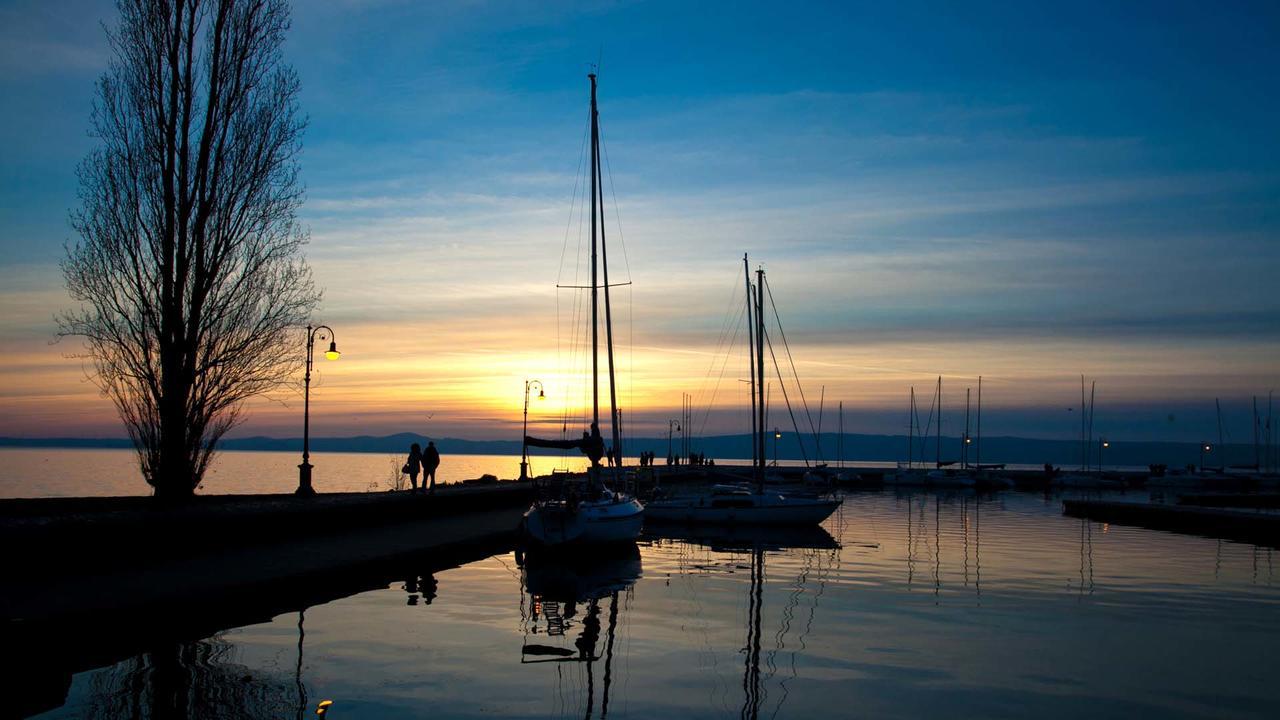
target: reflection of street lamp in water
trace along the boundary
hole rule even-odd
[[[337,360],[342,354],[337,350],[332,329],[324,325],[315,327],[307,326],[307,335],[304,386],[304,438],[302,462],[299,466],[299,484],[295,495],[310,496],[315,494],[312,484],[311,470],[313,466],[309,462],[309,388],[313,363],[314,343],[317,335],[321,335],[321,341],[327,337],[330,341],[328,350],[324,354],[327,360]]]
[[[525,480],[529,478],[528,471],[529,461],[527,441],[527,420],[531,387],[537,386],[539,392],[537,396],[539,400],[545,400],[545,391],[543,385],[540,380],[525,380],[523,415],[522,456],[521,464],[520,479]]]

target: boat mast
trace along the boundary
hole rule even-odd
[[[838,424],[839,436],[838,449],[839,463],[839,467],[844,468],[844,439],[843,416],[843,402],[840,400],[838,407],[838,414],[839,420]]]
[[[604,291],[606,346],[608,372],[613,465],[615,477],[621,465],[622,452],[621,431],[617,401],[614,353],[612,330],[610,293],[603,202],[603,182],[599,144],[599,132],[597,94],[597,76],[592,72],[589,76],[591,82],[592,148],[592,225],[593,247],[592,265],[593,333],[593,398],[595,406],[593,412],[597,430],[599,426],[597,322],[597,288],[602,287]],[[603,281],[598,287],[596,280],[597,267],[596,256],[597,211],[599,215],[599,244]]]
[[[941,446],[942,426],[942,379],[939,375],[937,382],[937,419],[936,454],[935,462],[937,468],[942,468],[940,450]]]
[[[914,450],[913,446],[915,425],[916,425],[916,405],[914,391],[914,386],[910,386],[910,392],[909,415],[909,436],[908,469],[913,468],[914,458]]]
[[[755,327],[753,319],[752,287],[750,275],[748,255],[744,252],[744,274],[746,293],[746,316],[749,339],[749,358],[751,402],[752,448],[752,460],[753,474],[754,476],[759,459],[757,453],[759,446],[757,439],[758,430],[757,423],[756,375],[755,362]]]
[[[981,440],[982,436],[981,429],[982,388],[982,376],[979,376],[978,381],[977,416],[977,436],[976,459],[976,464],[981,470]]]
[[[592,360],[593,435],[599,431],[599,387],[598,376],[599,372],[598,351],[598,308],[597,221],[597,190],[598,141],[597,76],[590,72],[589,77],[591,88],[590,108],[591,118],[591,176],[590,180],[591,192],[591,290]]]
[[[764,395],[764,358],[765,330],[763,318],[764,271],[761,267],[757,270],[756,313],[757,330],[756,335],[756,369],[758,378],[757,391],[760,395],[758,412],[759,416],[758,433],[759,455],[762,460],[757,481],[759,492],[763,492],[765,473],[763,460],[765,456],[764,411],[765,400]]]
[[[1223,431],[1221,419],[1220,399],[1215,398],[1215,402],[1217,417],[1218,434],[1219,438],[1218,446],[1223,455],[1220,455],[1220,467],[1225,468],[1225,450],[1223,436]]]

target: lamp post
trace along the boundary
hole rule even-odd
[[[528,467],[529,463],[527,441],[527,420],[531,387],[536,385],[539,391],[538,400],[545,400],[545,390],[543,384],[538,380],[530,380],[526,379],[524,391],[523,420],[522,447],[522,459],[520,465],[520,479],[524,480],[528,479]]]
[[[311,470],[313,466],[309,462],[309,388],[313,363],[314,341],[319,334],[321,340],[330,339],[329,348],[324,354],[327,360],[338,360],[341,354],[337,349],[332,329],[324,325],[315,327],[307,326],[307,337],[304,388],[304,432],[302,462],[299,466],[299,485],[294,494],[301,496],[311,496],[315,494],[312,484]]]
[[[1110,447],[1109,441],[1104,438],[1100,439],[1099,462],[1098,469],[1100,474],[1103,469],[1103,451]]]
[[[1202,443],[1200,450],[1200,461],[1199,463],[1201,473],[1204,471],[1204,454],[1212,452],[1212,446],[1207,443]]]
[[[779,429],[776,426],[774,429],[774,460],[773,464],[776,468],[778,465],[778,441],[782,436]]]
[[[969,466],[968,458],[969,452],[969,447],[972,443],[972,437],[966,432],[963,437],[963,450],[962,465],[966,470]]]
[[[673,461],[672,449],[672,440],[673,430],[679,430],[683,432],[679,423],[677,420],[671,419],[669,422],[668,445],[667,465],[671,465]]]

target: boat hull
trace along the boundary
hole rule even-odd
[[[647,519],[656,522],[728,525],[732,524],[753,525],[817,525],[832,514],[842,502],[837,500],[792,501],[784,504],[766,504],[742,507],[716,507],[709,504],[699,505],[697,500],[683,501],[664,501],[651,503],[646,509]]]
[[[639,536],[642,528],[645,508],[639,501],[633,498],[624,496],[613,500],[583,502],[572,506],[560,501],[535,504],[524,514],[523,527],[529,538],[543,545],[552,546],[581,543],[594,544],[633,541]]]

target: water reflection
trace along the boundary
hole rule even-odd
[[[166,645],[125,661],[93,676],[85,716],[92,718],[216,718],[286,717],[303,711],[298,705],[297,689],[287,682],[259,674],[236,662],[236,648],[219,635],[199,642]]]
[[[805,639],[812,632],[819,602],[825,591],[828,573],[838,567],[841,544],[822,527],[758,527],[716,528],[662,527],[646,530],[646,536],[658,545],[676,549],[682,553],[701,548],[723,557],[710,563],[703,561],[682,562],[680,568],[689,576],[702,576],[720,571],[732,574],[744,569],[740,555],[746,552],[748,559],[749,583],[743,590],[746,599],[745,642],[738,652],[742,657],[742,702],[739,714],[740,718],[755,720],[764,708],[771,717],[778,714],[788,698],[790,682],[798,677],[797,655],[805,649]],[[776,615],[765,611],[766,559],[769,553],[801,556],[802,562],[798,572],[788,585],[787,601]],[[787,636],[791,633],[801,599],[807,592],[812,596],[805,621],[791,650],[787,650]],[[779,694],[771,708],[767,705],[770,683],[777,675],[780,654],[790,674],[777,682]],[[773,634],[774,647],[764,652],[765,618],[778,618]]]
[[[626,599],[631,599],[629,592],[641,575],[641,555],[636,544],[632,542],[587,554],[555,552],[526,554],[518,549],[516,557],[521,573],[521,628],[524,636],[520,654],[520,664],[572,662],[583,663],[586,672],[585,717],[590,718],[594,712],[596,663],[602,659],[598,646],[601,634],[601,602],[608,600],[607,625],[603,651],[603,672],[600,713],[602,719],[608,715],[619,617],[619,593],[626,593]],[[564,674],[557,669],[557,697],[564,697]]]
[[[879,717],[1269,716],[1274,700],[1266,665],[1280,633],[1274,619],[1280,606],[1269,548],[1064,517],[1056,496],[885,491],[852,494],[824,527],[805,530],[656,528],[619,554],[581,556],[527,555],[498,547],[451,566],[421,558],[361,575],[368,585],[339,595],[310,593],[265,621],[262,608],[227,632],[209,630],[195,644],[146,639],[114,666],[76,675],[64,716],[313,717],[317,699],[334,698],[333,718],[380,718],[431,715],[517,717],[842,717],[857,712]]]

